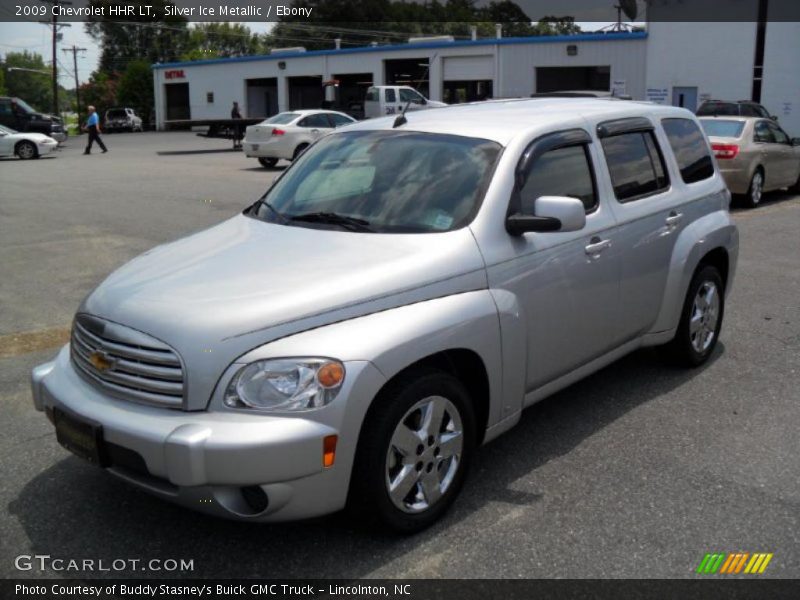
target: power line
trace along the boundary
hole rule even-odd
[[[68,5],[72,5],[72,1],[68,0],[39,0],[45,3],[53,5],[52,14],[52,20],[49,24],[52,28],[52,78],[53,100],[53,115],[60,115],[60,109],[58,99],[58,66],[57,49],[58,33],[61,27],[68,27],[72,25],[58,23],[58,8],[60,4]]]

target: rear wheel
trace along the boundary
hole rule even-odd
[[[362,428],[352,479],[349,503],[351,509],[361,520],[364,516],[398,532],[411,533],[424,529],[439,519],[458,495],[466,474],[475,444],[475,418],[469,395],[460,381],[448,373],[431,369],[415,369],[404,376],[402,382],[393,383],[376,398],[376,410],[370,412]]]
[[[760,204],[763,195],[764,179],[764,173],[759,167],[753,175],[747,194],[744,199],[747,207],[754,208]]]
[[[36,158],[38,156],[38,152],[35,144],[29,141],[25,140],[18,143],[16,147],[16,153],[19,158],[24,160]]]
[[[702,265],[695,274],[689,287],[682,310],[681,319],[675,337],[668,347],[669,353],[677,362],[686,366],[696,367],[706,362],[716,346],[724,314],[724,286],[721,275],[717,268],[711,265]]]
[[[262,157],[257,159],[261,165],[266,168],[271,168],[275,166],[279,160],[276,158],[272,158]]]
[[[800,173],[798,173],[798,177],[796,181],[789,189],[789,191],[793,193],[800,194]]]

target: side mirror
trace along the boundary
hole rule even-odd
[[[771,115],[769,118],[774,121],[778,121],[778,116],[775,115]]]
[[[584,204],[578,199],[569,197],[553,196],[541,196],[534,203],[534,209],[535,215],[527,215],[518,213],[508,216],[506,220],[506,229],[510,235],[518,236],[528,232],[548,232],[559,231],[564,232],[581,230],[585,226],[586,218]]]

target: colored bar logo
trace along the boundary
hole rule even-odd
[[[740,552],[736,553],[706,553],[696,570],[696,574],[762,574],[773,557],[773,553],[755,553]]]

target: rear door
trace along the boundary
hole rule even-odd
[[[325,113],[315,113],[307,116],[298,122],[298,126],[306,131],[311,140],[316,140],[334,129]]]
[[[383,114],[388,115],[395,114],[400,112],[399,102],[396,88],[386,88],[383,90],[384,96],[384,107]]]
[[[798,157],[794,147],[792,147],[790,138],[777,124],[772,121],[767,121],[767,126],[773,134],[775,142],[771,149],[775,154],[777,171],[776,176],[777,186],[782,187],[788,187],[794,184],[797,179],[798,167]]]
[[[753,131],[753,137],[754,145],[757,146],[760,157],[759,162],[764,171],[764,191],[776,189],[782,185],[783,158],[780,151],[781,149],[777,142],[773,131],[769,126],[771,122],[767,120],[759,120],[754,124]]]

